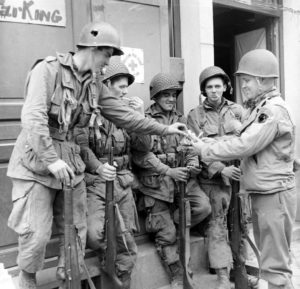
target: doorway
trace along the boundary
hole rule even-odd
[[[229,76],[233,84],[234,92],[230,100],[242,103],[242,99],[239,90],[238,84],[234,77],[234,73],[237,69],[238,63],[242,55],[253,49],[260,48],[265,48],[278,55],[279,40],[278,35],[279,35],[278,26],[279,17],[263,14],[256,11],[246,10],[239,9],[235,7],[225,6],[214,3],[213,8],[214,30],[214,53],[215,65],[221,67]]]

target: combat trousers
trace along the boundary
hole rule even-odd
[[[63,249],[64,219],[63,214],[64,196],[63,191],[52,189],[34,181],[18,180],[13,179],[13,191],[25,193],[15,193],[23,196],[13,201],[13,208],[8,221],[8,226],[14,230],[19,236],[18,242],[19,244],[19,251],[17,259],[17,263],[20,269],[30,273],[34,273],[42,269],[45,256],[46,246],[51,236],[53,219],[56,226],[60,240],[60,253],[63,254]],[[85,248],[86,238],[86,191],[84,182],[82,181],[73,189],[73,217],[81,242],[80,242],[83,249]],[[79,254],[79,260],[82,260],[84,250],[78,250]],[[64,266],[64,259],[62,255],[58,266]]]
[[[232,268],[233,261],[231,249],[229,241],[227,222],[227,215],[230,203],[231,193],[231,187],[220,183],[221,184],[201,184],[201,188],[205,191],[210,200],[212,212],[207,233],[208,239],[208,254],[210,263],[210,267],[215,269],[228,268]]]
[[[125,228],[121,228],[120,220],[116,219],[117,242],[116,271],[117,275],[121,276],[125,274],[130,275],[136,262],[137,254],[137,245],[136,245],[133,233],[138,230],[136,208],[132,193],[131,187],[128,187],[120,192],[121,188],[116,179],[115,184],[115,198],[121,217],[125,224]],[[96,176],[92,184],[87,183],[87,197],[88,209],[87,222],[88,226],[87,233],[87,246],[92,249],[103,255],[105,248],[105,234],[104,230],[105,218],[105,182],[101,181]],[[126,245],[124,243],[123,237],[125,237]],[[91,180],[91,175],[89,175],[89,179]]]
[[[162,260],[168,265],[172,264],[179,260],[178,250],[176,240],[176,228],[174,223],[179,223],[179,209],[175,210],[174,215],[172,208],[173,204],[148,196],[144,196],[144,201],[147,213],[146,224],[146,228],[147,232],[155,233],[155,243]],[[191,179],[187,184],[186,189],[186,196],[190,203],[191,211],[191,227],[195,226],[205,219],[211,212],[211,208],[209,203],[209,199],[199,186],[198,182],[194,179]],[[175,199],[178,203],[178,194]]]
[[[292,288],[291,281],[292,271],[290,266],[291,262],[290,252],[290,248],[292,237],[292,229],[296,214],[297,199],[296,195],[296,191],[293,187],[293,189],[272,194],[251,194],[252,204],[252,216],[254,235],[256,244],[261,253],[262,278],[269,282],[269,287],[273,289],[277,288],[284,289],[288,289]]]

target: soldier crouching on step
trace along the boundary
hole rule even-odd
[[[147,213],[146,224],[146,230],[154,235],[157,249],[166,268],[167,268],[173,288],[182,288],[182,267],[179,260],[178,247],[176,237],[176,229],[174,221],[174,217],[178,219],[178,215],[177,210],[174,211],[174,198],[178,191],[176,182],[181,181],[187,182],[186,190],[191,206],[191,227],[197,225],[208,216],[211,210],[208,198],[198,185],[196,178],[189,178],[189,167],[192,174],[197,174],[200,172],[198,160],[194,155],[187,154],[185,162],[188,167],[178,167],[177,160],[177,150],[180,144],[181,137],[172,137],[152,136],[151,135],[139,137],[134,135],[132,143],[134,151],[133,156],[133,161],[138,168],[138,176],[141,183],[140,190],[142,194],[143,205]],[[184,116],[176,110],[176,103],[178,95],[183,89],[171,74],[159,73],[152,80],[150,84],[150,98],[156,102],[147,109],[146,114],[148,118],[155,119],[158,123],[169,124],[176,122],[186,123]]]
[[[117,243],[116,269],[116,273],[122,283],[124,289],[129,289],[130,285],[131,273],[136,261],[137,249],[133,234],[138,228],[138,220],[135,203],[132,193],[132,186],[136,183],[131,172],[130,143],[129,136],[125,130],[115,125],[111,122],[102,116],[97,127],[86,129],[86,134],[82,134],[77,136],[82,146],[82,157],[86,164],[86,172],[85,177],[87,188],[87,246],[96,251],[99,257],[101,265],[104,266],[104,262],[110,262],[110,260],[104,260],[105,241]],[[128,91],[128,87],[134,82],[134,76],[130,74],[126,66],[118,58],[112,58],[104,76],[103,83],[105,83],[112,95],[119,98],[121,103]],[[114,180],[114,193],[116,205],[115,206],[118,218],[117,236],[117,240],[105,240],[105,234],[104,229],[105,225],[106,181]],[[131,104],[132,108],[137,109],[143,105],[143,101],[132,97]],[[111,146],[114,148],[114,166],[108,165],[108,158]],[[89,143],[89,149],[85,144]],[[91,148],[93,154],[89,153]]]
[[[80,130],[96,124],[100,112],[116,124],[139,133],[143,132],[161,134],[184,133],[179,129],[187,129],[183,124],[176,124],[170,127],[159,124],[152,120],[148,119],[121,103],[119,99],[109,94],[108,89],[103,85],[96,83],[94,79],[96,69],[107,65],[111,56],[124,54],[120,48],[120,38],[115,28],[106,22],[94,22],[84,26],[77,44],[78,50],[74,53],[58,54],[37,62],[29,73],[25,88],[25,101],[21,115],[22,130],[18,138],[10,159],[7,175],[12,178],[13,186],[12,190],[13,208],[7,224],[19,235],[19,250],[17,262],[20,269],[19,282],[19,289],[36,289],[36,272],[43,268],[46,245],[50,238],[53,216],[60,238],[60,255],[57,272],[57,278],[64,280],[65,276],[64,268],[63,231],[63,203],[62,183],[74,186],[74,221],[84,250],[86,240],[86,189],[83,181],[85,165],[80,156],[80,149],[76,142],[74,135]],[[83,257],[84,251],[79,250],[79,259]]]

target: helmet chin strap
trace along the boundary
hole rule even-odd
[[[89,58],[91,62],[91,71],[94,79],[94,75],[96,75],[96,68],[95,59],[95,55],[94,50],[98,48],[95,47],[93,47],[89,49],[90,51],[90,56]]]

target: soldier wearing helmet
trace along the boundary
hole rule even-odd
[[[209,197],[212,208],[212,212],[207,230],[208,240],[208,254],[211,268],[216,270],[218,277],[217,289],[230,289],[229,274],[232,264],[232,254],[228,238],[228,230],[226,220],[231,197],[231,190],[230,179],[239,180],[240,176],[240,169],[235,167],[229,162],[207,162],[201,161],[202,169],[198,179],[201,187]],[[217,139],[223,136],[229,137],[237,133],[241,125],[242,114],[243,110],[241,106],[224,98],[225,93],[231,94],[232,90],[229,77],[220,67],[214,66],[209,66],[200,73],[199,81],[201,93],[207,98],[200,105],[190,111],[188,115],[188,127],[197,135]]]
[[[88,226],[87,231],[87,246],[97,252],[100,260],[104,260],[105,238],[104,228],[105,222],[105,205],[106,181],[114,180],[114,193],[116,204],[116,208],[120,213],[116,214],[122,220],[118,220],[118,224],[124,224],[126,228],[118,227],[117,253],[115,266],[117,275],[123,284],[122,288],[129,289],[130,285],[131,273],[136,261],[137,252],[137,248],[133,234],[138,228],[136,208],[132,193],[132,187],[135,184],[134,177],[131,171],[130,144],[130,140],[129,136],[125,130],[115,125],[102,116],[99,126],[86,130],[85,141],[96,157],[91,159],[87,146],[82,146],[83,161],[87,164],[85,178],[87,189],[87,222]],[[130,74],[125,64],[120,61],[118,57],[113,57],[110,62],[102,81],[107,85],[111,94],[121,100],[126,96],[128,86],[134,82],[134,76]],[[108,161],[109,152],[112,145],[114,148],[114,156],[115,166],[109,166]],[[80,135],[82,145],[84,136]],[[134,107],[137,102],[133,102]],[[92,169],[97,167],[96,171]],[[100,265],[104,265],[103,261]]]
[[[165,136],[151,135],[142,137],[136,137],[133,142],[134,150],[133,157],[133,161],[138,168],[138,175],[141,185],[139,189],[142,193],[142,197],[140,201],[141,209],[145,210],[147,215],[146,220],[146,230],[154,236],[157,249],[166,268],[169,274],[172,288],[182,288],[182,268],[179,260],[178,247],[176,241],[176,230],[175,223],[178,223],[178,211],[174,206],[174,199],[176,196],[177,188],[176,181],[187,181],[187,193],[190,200],[192,216],[191,221],[191,226],[194,227],[210,214],[210,205],[208,199],[205,194],[200,188],[194,176],[200,172],[198,158],[191,154],[187,154],[186,159],[186,163],[187,167],[178,167],[177,158],[178,147],[181,141],[180,137],[174,136]],[[171,124],[175,122],[186,123],[186,119],[181,113],[176,110],[176,103],[178,95],[182,89],[178,82],[171,74],[163,73],[159,73],[152,78],[150,85],[150,98],[155,102],[146,111],[147,117],[155,120],[159,123]],[[190,172],[194,177],[189,177]]]
[[[22,112],[22,130],[12,153],[7,173],[12,178],[13,186],[12,192],[13,208],[7,224],[19,234],[19,253],[17,262],[20,269],[19,284],[20,289],[36,289],[36,272],[42,269],[44,260],[46,245],[50,238],[53,216],[60,236],[60,255],[57,271],[57,277],[61,280],[65,280],[63,245],[63,204],[62,183],[74,186],[73,194],[74,198],[74,219],[83,249],[86,242],[86,189],[83,181],[85,166],[80,155],[79,143],[82,132],[88,127],[92,128],[98,125],[102,115],[120,126],[133,131],[161,134],[176,133],[182,133],[178,128],[186,128],[181,124],[176,124],[168,127],[146,118],[120,102],[119,98],[112,96],[104,85],[96,82],[94,77],[97,71],[108,64],[111,56],[122,54],[119,37],[115,28],[106,22],[95,22],[84,26],[78,44],[78,50],[74,53],[58,54],[54,57],[50,56],[37,62],[29,73],[25,88],[25,101]]]
[[[246,192],[251,195],[252,209],[252,218],[255,241],[261,255],[261,277],[268,282],[268,288],[277,289],[290,289],[294,288],[291,281],[292,273],[290,265],[290,246],[292,238],[292,229],[296,214],[296,197],[294,171],[293,173],[295,127],[284,101],[276,87],[276,80],[279,76],[279,67],[277,59],[273,53],[264,49],[257,49],[246,53],[241,59],[236,73],[241,83],[242,96],[245,101],[252,100],[253,104],[251,113],[240,129],[239,135],[226,140],[222,139],[214,141],[208,144],[200,140],[194,144],[194,149],[201,157],[203,161],[227,161],[233,159],[242,159],[241,168],[243,173],[241,181]]]

